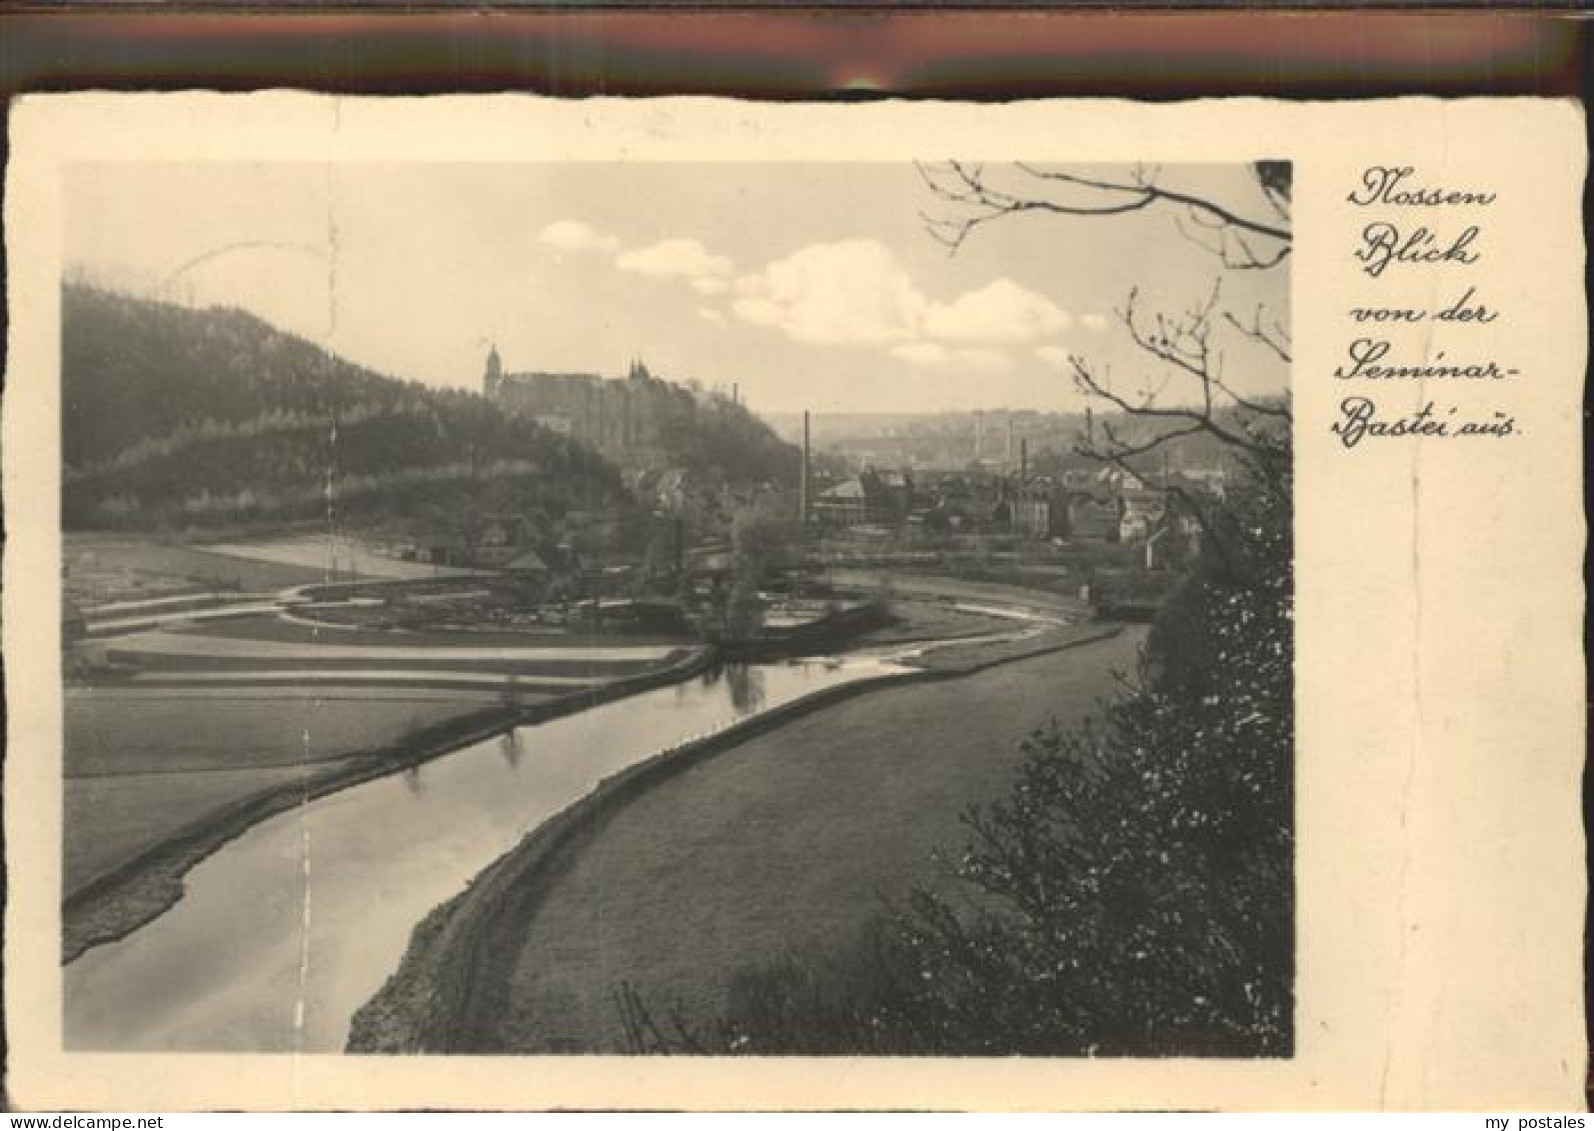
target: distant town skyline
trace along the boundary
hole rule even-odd
[[[1159,208],[1110,217],[1017,215],[983,227],[953,256],[926,232],[923,214],[945,211],[911,164],[572,164],[564,165],[84,165],[66,176],[65,263],[94,281],[199,305],[237,305],[363,366],[435,386],[479,389],[489,345],[496,345],[508,371],[575,371],[617,376],[637,357],[662,376],[738,389],[754,412],[893,412],[1010,408],[1073,413],[1083,405],[1066,371],[1069,353],[1090,357],[1131,391],[1156,376],[1112,312],[1137,285],[1146,309],[1183,310],[1203,297],[1221,269],[1213,255],[1179,233],[1176,212]],[[1166,167],[1161,180],[1250,208],[1263,206],[1247,167]],[[1280,271],[1226,273],[1225,300],[1242,312],[1263,304],[1288,322],[1288,274]],[[1280,392],[1282,367],[1234,352],[1228,380],[1244,393]]]

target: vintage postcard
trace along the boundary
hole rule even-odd
[[[16,1102],[62,1108],[1576,1108],[1584,1096],[1580,413],[1585,347],[1582,108],[1547,99],[754,105],[727,100],[380,99],[198,94],[35,96],[14,108],[5,213],[11,319],[4,415],[8,1041]]]

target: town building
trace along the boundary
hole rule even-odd
[[[871,468],[820,493],[813,503],[813,515],[819,522],[844,527],[850,527],[868,524],[897,525],[906,521],[915,504],[915,489],[912,477],[904,472],[893,470],[878,471]]]
[[[1120,510],[1118,530],[1118,541],[1128,544],[1144,542],[1162,524],[1167,508],[1167,498],[1165,492],[1143,488],[1126,488],[1119,493]]]

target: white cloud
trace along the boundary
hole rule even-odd
[[[694,291],[701,295],[712,296],[722,295],[730,289],[730,283],[723,279],[709,276],[701,276],[691,280],[691,285]]]
[[[726,324],[726,317],[722,312],[716,309],[708,307],[699,307],[697,311],[699,317],[708,322],[717,326],[722,326]]]
[[[733,265],[729,258],[711,253],[697,239],[664,239],[647,247],[622,252],[616,259],[616,265],[620,270],[655,278],[687,280],[697,289],[700,280],[708,286],[724,289],[724,280],[732,273]],[[700,293],[719,293],[703,290],[699,288]]]
[[[930,337],[951,341],[991,344],[1025,342],[1058,332],[1068,326],[1069,316],[1044,296],[1026,289],[1006,278],[1000,278],[975,291],[967,292],[950,303],[933,303],[925,312],[924,331]]]
[[[1044,296],[1003,278],[942,304],[925,297],[890,249],[875,240],[857,239],[806,246],[760,271],[727,281],[735,296],[730,309],[744,322],[777,330],[803,344],[882,347],[890,356],[913,365],[988,370],[1007,369],[1012,361],[993,346],[1029,342],[1060,331],[1069,324],[1069,316]]]
[[[617,237],[596,230],[581,221],[566,219],[553,222],[543,227],[537,237],[540,242],[564,251],[599,251],[610,254],[618,251],[621,245]]]
[[[1105,331],[1108,327],[1109,321],[1105,315],[1098,313],[1087,313],[1080,316],[1080,324],[1089,331],[1098,333]]]
[[[768,327],[779,327],[782,316],[782,311],[779,305],[767,299],[750,297],[736,299],[733,305],[733,310],[743,320],[756,325]]]
[[[761,275],[740,278],[735,287],[742,296],[734,305],[737,315],[754,324],[779,328],[794,340],[809,344],[854,345],[888,345],[914,337],[926,300],[888,249],[875,241],[862,239],[811,245],[769,265]]]
[[[1054,345],[1040,346],[1034,350],[1034,356],[1047,365],[1062,368],[1068,364],[1070,353],[1066,348]]]

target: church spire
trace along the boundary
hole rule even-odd
[[[490,343],[489,353],[486,360],[483,388],[484,394],[491,399],[496,399],[500,387],[502,383],[502,369],[500,356],[496,348],[496,343]]]

